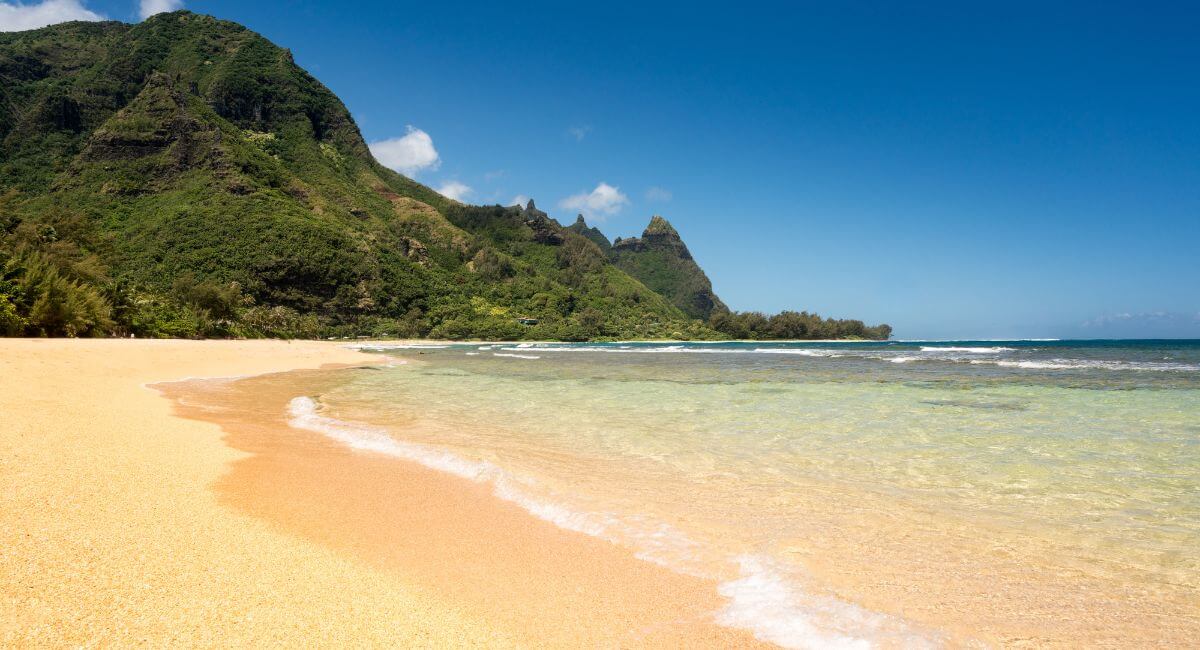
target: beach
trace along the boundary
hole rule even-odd
[[[612,544],[555,527],[459,479],[406,463],[351,454],[326,444],[276,455],[236,449],[225,440],[254,445],[255,425],[276,432],[287,426],[276,412],[231,434],[215,424],[180,417],[173,402],[147,385],[190,378],[243,376],[374,361],[370,356],[326,342],[134,340],[0,340],[0,622],[0,645],[248,645],[252,644],[476,646],[551,645],[754,645],[749,633],[715,625],[710,614],[720,605],[713,585],[640,560]]]
[[[329,645],[697,647],[960,647],[1185,646],[1198,634],[1194,468],[1196,346],[1034,342],[990,343],[564,344],[0,339],[0,488],[0,645]]]

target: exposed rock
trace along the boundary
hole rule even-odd
[[[409,237],[404,237],[400,239],[400,249],[401,253],[411,260],[427,268],[431,266],[431,263],[427,247],[417,239]]]
[[[530,199],[523,211],[524,224],[533,230],[533,237],[535,242],[552,245],[560,245],[564,242],[563,228],[546,213],[536,208],[534,200]]]

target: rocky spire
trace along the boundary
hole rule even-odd
[[[680,239],[678,232],[675,229],[666,219],[659,215],[653,215],[642,236],[648,238],[656,236]]]

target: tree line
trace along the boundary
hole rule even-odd
[[[859,319],[830,319],[806,312],[785,311],[772,315],[754,311],[745,312],[725,311],[713,314],[709,322],[709,326],[733,339],[750,340],[803,340],[826,339],[851,339],[886,340],[891,337],[892,327],[886,324],[867,326]]]

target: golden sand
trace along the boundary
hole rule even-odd
[[[715,585],[635,560],[613,545],[554,527],[492,497],[478,486],[395,460],[354,454],[317,439],[282,435],[282,402],[253,404],[263,417],[224,417],[225,433],[215,424],[174,416],[171,402],[145,384],[197,377],[248,375],[369,360],[359,353],[326,343],[81,340],[0,340],[0,645],[243,645],[256,644],[457,646],[464,645],[753,645],[747,634],[714,625]]]

